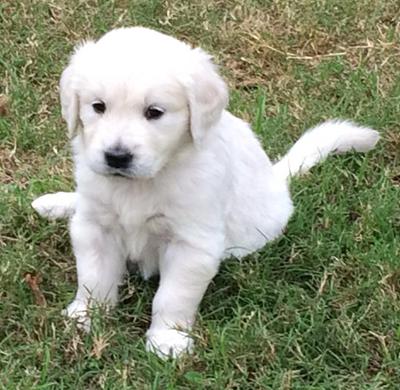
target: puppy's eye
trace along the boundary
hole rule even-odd
[[[152,105],[147,108],[144,113],[145,117],[149,120],[158,119],[164,114],[164,110],[162,108]]]
[[[104,102],[102,101],[97,101],[92,104],[92,106],[94,111],[99,114],[103,114],[106,110],[106,106]]]

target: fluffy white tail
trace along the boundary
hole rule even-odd
[[[364,152],[368,151],[374,147],[379,139],[379,133],[369,128],[358,126],[348,121],[332,120],[323,123],[309,130],[298,140],[284,157],[274,165],[274,169],[277,174],[288,179],[297,174],[301,174],[306,172],[315,165],[324,160],[330,153],[343,153],[354,149],[360,152]]]

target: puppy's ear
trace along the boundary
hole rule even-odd
[[[77,134],[77,131],[80,124],[79,113],[79,101],[77,92],[74,87],[74,68],[72,63],[63,71],[60,81],[60,96],[62,112],[62,116],[67,124],[69,137],[72,138]]]
[[[210,128],[219,120],[223,110],[227,106],[228,100],[228,90],[226,84],[218,73],[216,67],[212,61],[212,57],[200,49],[193,49],[193,53],[195,57],[194,69],[191,75],[189,83],[187,87],[188,98],[190,114],[190,129],[194,142],[201,142],[202,138],[206,135],[207,130]]]
[[[62,112],[62,116],[67,123],[69,137],[72,138],[76,135],[81,123],[79,116],[79,111],[78,80],[79,77],[77,69],[84,69],[86,64],[92,53],[95,46],[94,41],[88,41],[80,44],[75,48],[75,52],[71,57],[69,65],[64,70],[61,76],[60,83],[60,96]]]

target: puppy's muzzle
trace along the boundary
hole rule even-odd
[[[117,169],[126,169],[130,167],[133,159],[133,155],[128,151],[126,149],[118,148],[114,148],[112,149],[108,149],[110,150],[104,152],[105,161],[109,167]]]

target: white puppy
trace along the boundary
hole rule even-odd
[[[62,193],[46,195],[33,202],[33,206],[41,215],[53,218],[71,216],[70,232],[77,265],[78,287],[75,299],[65,311],[69,316],[78,318],[88,326],[87,310],[90,302],[116,304],[119,286],[125,272],[127,259],[138,264],[145,278],[160,273],[160,284],[153,302],[151,326],[147,333],[147,348],[162,356],[177,356],[192,349],[192,340],[188,334],[194,322],[198,306],[222,259],[231,256],[243,256],[257,250],[281,234],[293,210],[287,183],[290,176],[307,170],[331,153],[350,150],[367,151],[375,145],[379,137],[376,131],[340,121],[327,122],[305,133],[284,158],[275,165],[270,162],[248,125],[225,110],[228,100],[227,88],[208,55],[173,38],[148,29],[138,27],[113,30],[96,42],[86,42],[77,48],[61,78],[60,90],[63,116],[67,123],[73,146],[77,188],[75,193]]]

